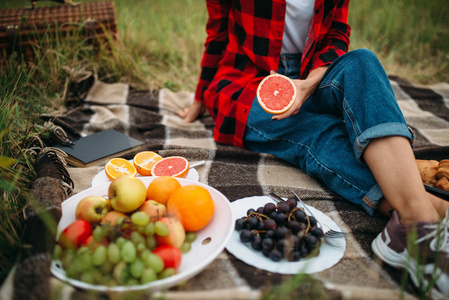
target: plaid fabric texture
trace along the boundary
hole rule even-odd
[[[208,0],[207,7],[209,18],[206,28],[207,36],[202,63],[202,69],[195,96],[196,100],[201,101],[205,104],[216,124],[214,132],[214,137],[217,142],[243,147],[242,141],[249,110],[254,99],[259,82],[273,70],[278,69],[285,20],[286,0],[249,0],[241,1],[219,0]],[[349,0],[315,0],[315,12],[302,58],[301,78],[305,78],[310,70],[325,65],[329,64],[348,50],[350,30],[347,20]]]
[[[194,93],[185,91],[175,93],[165,89],[155,92],[137,90],[125,84],[107,84],[97,81],[84,93],[81,86],[75,87],[77,92],[85,96],[79,100],[79,104],[61,116],[49,116],[57,125],[61,125],[72,138],[112,128],[128,134],[145,142],[145,149],[154,151],[163,156],[182,155],[192,162],[206,160],[205,164],[197,168],[200,182],[210,185],[224,194],[231,202],[246,197],[265,195],[271,191],[282,196],[289,196],[292,190],[309,204],[326,214],[344,230],[352,233],[346,237],[346,251],[342,260],[330,269],[313,274],[313,278],[322,283],[330,299],[401,299],[402,272],[387,266],[377,259],[371,249],[371,242],[385,227],[388,220],[369,216],[364,211],[331,193],[319,182],[306,175],[300,170],[272,156],[256,153],[232,146],[216,143],[213,137],[214,122],[209,114],[192,123],[186,124],[176,115],[176,111],[194,101]],[[449,84],[443,83],[427,86],[418,86],[397,77],[389,77],[401,109],[408,123],[416,132],[415,157],[440,160],[449,158]],[[162,295],[167,299],[260,299],[263,292],[291,279],[291,275],[272,273],[249,266],[224,250],[216,260],[203,271],[184,285],[171,289]],[[103,164],[88,168],[67,168],[75,184],[75,194],[91,186],[93,177],[103,170]],[[410,282],[406,289],[405,299],[415,299],[416,291]],[[131,159],[135,153],[130,153],[124,158]],[[64,285],[64,289],[70,289],[69,285]],[[74,291],[76,295],[83,291]]]

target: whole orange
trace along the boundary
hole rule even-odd
[[[147,188],[147,200],[153,200],[164,205],[166,205],[169,198],[175,190],[181,187],[181,185],[175,178],[168,176],[162,176],[158,177],[151,182]]]
[[[186,231],[197,231],[202,229],[209,223],[213,216],[215,207],[209,191],[203,187],[194,185],[186,185],[176,190],[170,197],[167,203],[167,208],[169,216],[174,216],[180,220]]]

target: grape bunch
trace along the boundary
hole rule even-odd
[[[170,233],[168,226],[161,222],[151,222],[146,214],[142,212],[135,212],[129,217],[120,219],[115,225],[105,224],[98,224],[92,232],[93,240],[87,241],[78,249],[63,248],[57,244],[54,251],[54,259],[60,260],[67,277],[82,281],[90,284],[103,285],[111,287],[118,286],[126,286],[142,284],[174,275],[181,260],[182,253],[190,252],[192,242],[196,239],[196,233],[188,232],[181,248],[172,247],[170,253],[163,256],[156,252],[159,247],[155,236],[166,236]]]
[[[274,203],[270,202],[256,209],[251,208],[247,211],[246,215],[236,220],[234,229],[240,232],[240,238],[241,242],[248,244],[256,251],[261,251],[263,255],[276,262],[281,260],[294,261],[298,261],[304,258],[318,255],[322,237],[324,236],[322,229],[317,227],[317,222],[315,218],[306,214],[302,208],[297,207],[297,200],[292,197],[282,202]]]

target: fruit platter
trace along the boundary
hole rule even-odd
[[[228,199],[216,189],[202,183],[186,179],[167,176],[150,176],[140,177],[120,176],[110,182],[91,187],[69,198],[62,203],[62,216],[58,225],[56,238],[57,244],[51,268],[52,274],[59,279],[81,289],[109,292],[119,292],[136,290],[157,291],[169,288],[186,281],[206,268],[225,248],[234,230],[234,220]],[[205,199],[195,212],[193,198]],[[170,196],[162,195],[171,189]],[[190,202],[180,200],[190,199]]]

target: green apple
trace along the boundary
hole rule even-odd
[[[131,212],[137,209],[145,202],[146,198],[146,188],[143,182],[137,178],[128,176],[126,175],[122,175],[112,181],[110,185],[108,190],[108,194],[109,200],[113,209],[120,212],[127,213]]]
[[[77,220],[81,220],[80,219],[88,221],[91,224],[95,224],[99,223],[106,214],[111,210],[111,206],[108,200],[100,196],[88,196],[82,199],[78,204],[76,208],[75,216]]]

